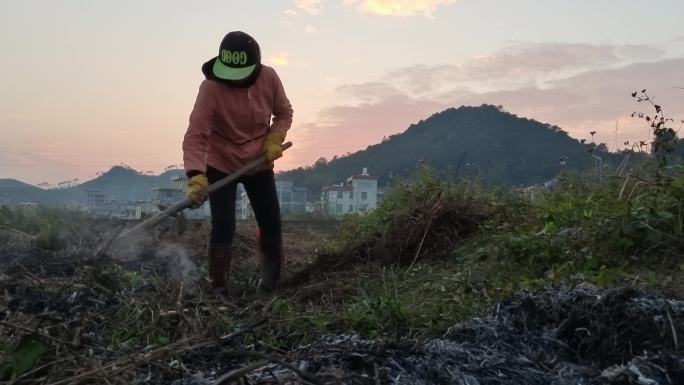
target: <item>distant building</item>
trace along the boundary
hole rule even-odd
[[[153,202],[158,206],[159,210],[163,210],[184,199],[185,199],[185,194],[183,190],[175,188],[165,188],[157,187],[152,189],[153,193]]]
[[[86,205],[81,205],[80,209],[89,212],[92,216],[114,218],[125,218],[127,214],[127,206],[119,203],[109,197],[108,194],[100,190],[93,189],[91,190],[86,190]]]
[[[285,215],[292,215],[303,214],[311,211],[311,205],[307,202],[308,194],[308,189],[300,187],[295,187],[292,181],[288,180],[284,180],[276,179],[276,189],[280,206],[281,213]],[[251,205],[246,193],[243,188],[239,195],[241,199],[239,204],[240,210],[238,218],[245,219],[253,217],[253,213]]]
[[[367,168],[363,168],[363,173],[349,177],[346,182],[338,185],[326,186],[322,188],[321,199],[321,208],[323,213],[333,216],[339,216],[349,213],[364,213],[373,210],[377,207],[379,194],[377,184],[378,177],[369,175]]]
[[[127,219],[136,219],[138,220],[146,218],[159,212],[158,206],[154,202],[150,201],[144,202],[137,202],[134,204],[129,206],[127,214]]]
[[[292,181],[288,180],[276,180],[276,187],[282,214],[304,214],[307,210],[307,201],[308,189],[294,186]]]
[[[354,213],[353,196],[353,188],[344,184],[336,185],[323,187],[321,198],[321,206],[323,213],[333,216],[340,216],[346,213]]]
[[[179,175],[172,178],[171,177],[171,181],[175,183],[174,184],[175,188],[182,191],[186,191],[187,190],[188,178],[184,176],[180,175]]]
[[[100,190],[86,190],[87,200],[87,205],[89,209],[95,210],[104,206],[108,203],[108,195],[104,192]]]
[[[153,195],[151,201],[145,202],[138,202],[133,205],[128,207],[128,218],[135,219],[141,219],[149,217],[158,213],[186,198],[187,184],[187,178],[183,176],[176,176],[170,180],[175,184],[171,187],[156,187],[152,189]],[[189,219],[201,220],[210,215],[209,206],[207,202],[197,209],[187,209],[183,211],[183,215]]]
[[[378,188],[377,195],[377,205],[380,205],[384,199],[385,197],[386,192],[385,189],[381,188]]]

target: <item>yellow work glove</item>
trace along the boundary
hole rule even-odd
[[[197,208],[201,206],[207,199],[208,195],[206,189],[209,185],[208,179],[205,174],[197,174],[189,179],[188,184],[188,190],[186,196],[190,199],[192,208]]]
[[[267,135],[263,147],[263,153],[266,157],[269,162],[272,162],[276,159],[280,158],[283,152],[282,145],[285,138],[285,134],[281,133],[273,132]]]

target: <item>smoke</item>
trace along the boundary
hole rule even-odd
[[[195,279],[199,270],[197,265],[192,261],[186,248],[180,245],[172,243],[165,243],[156,248],[155,257],[167,267],[167,272],[171,278],[185,283],[189,283]]]
[[[199,270],[197,264],[192,260],[192,256],[186,247],[169,239],[169,234],[177,233],[179,225],[175,219],[169,218],[153,228],[149,228],[131,232],[125,232],[131,229],[110,229],[104,239],[110,239],[108,243],[103,246],[99,255],[107,255],[123,265],[134,266],[144,266],[153,267],[164,275],[165,279],[181,282],[186,285],[196,280],[199,276]]]

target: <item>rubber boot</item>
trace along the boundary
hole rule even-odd
[[[284,260],[283,256],[282,237],[272,238],[267,238],[259,235],[260,260],[261,270],[261,281],[258,287],[265,292],[272,292],[276,290]]]
[[[212,293],[216,295],[227,295],[228,274],[230,269],[231,259],[231,245],[209,245],[208,250],[208,255],[209,259],[208,263],[209,277],[211,281]]]

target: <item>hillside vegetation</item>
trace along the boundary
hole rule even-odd
[[[392,177],[409,177],[418,161],[426,162],[441,173],[442,177],[454,180],[466,176],[478,176],[491,184],[511,186],[543,183],[554,177],[561,169],[561,157],[565,160],[564,169],[585,170],[593,165],[594,160],[587,152],[588,147],[598,148],[592,144],[586,145],[571,137],[561,128],[529,119],[522,118],[491,105],[476,107],[461,107],[448,109],[410,126],[406,131],[392,136],[359,152],[330,160],[321,159],[313,165],[281,173],[281,177],[293,180],[296,185],[307,187],[310,192],[320,191],[322,186],[339,182],[367,167],[372,175],[378,176],[380,186],[389,183]],[[620,162],[614,154],[602,150],[601,155],[605,164]]]

